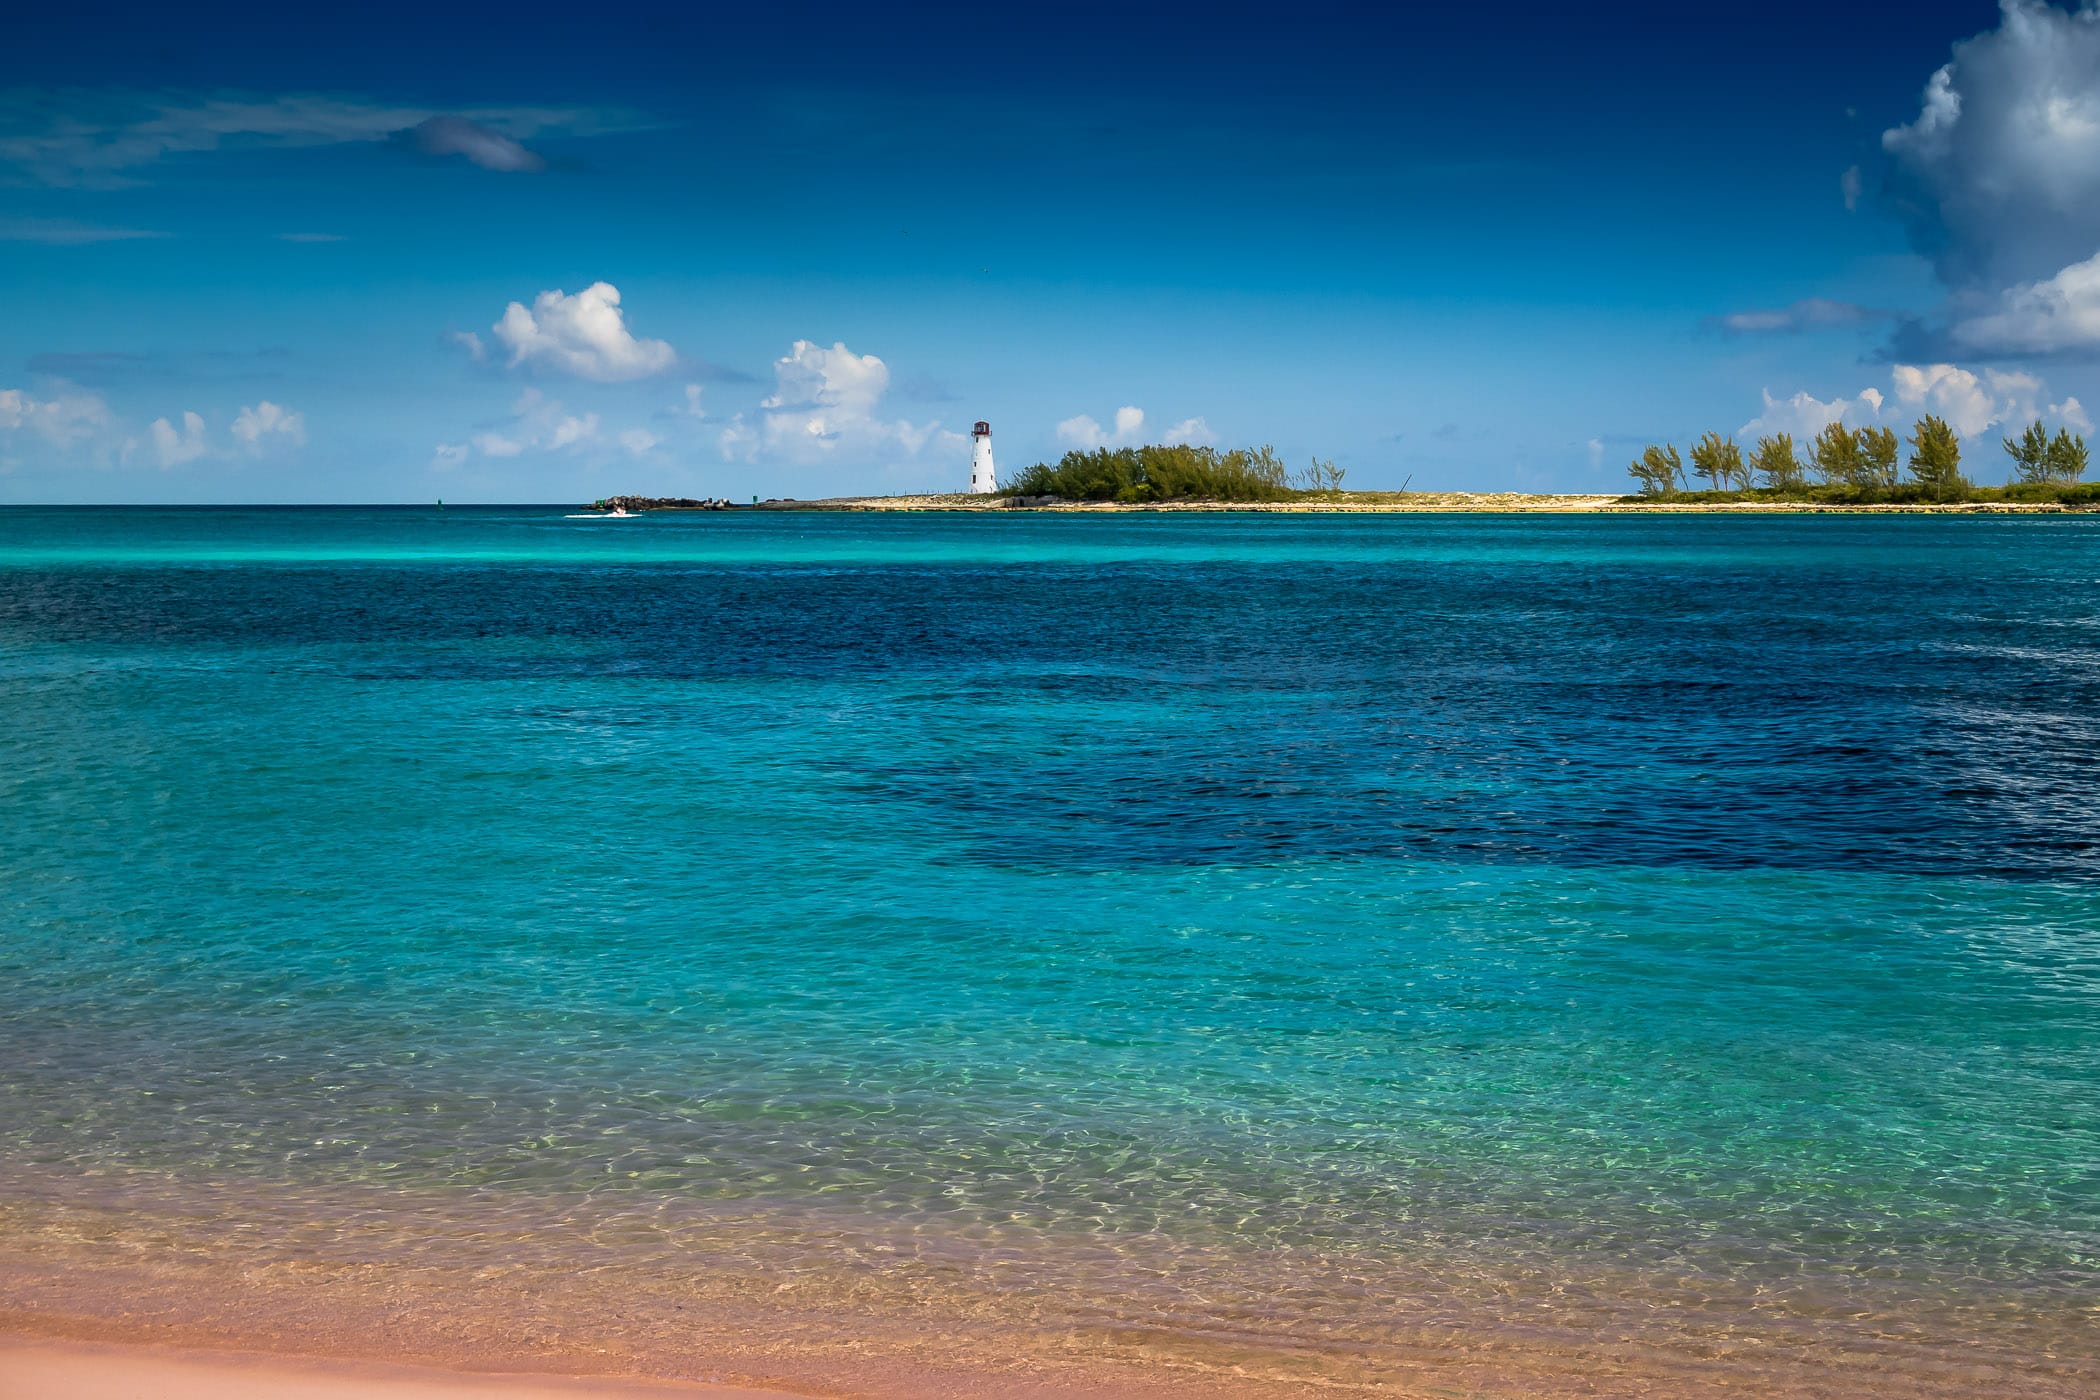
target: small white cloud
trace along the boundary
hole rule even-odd
[[[601,416],[593,411],[575,415],[536,388],[526,388],[512,404],[510,421],[498,428],[487,429],[470,435],[464,443],[439,444],[434,450],[433,466],[443,469],[460,465],[476,454],[485,459],[511,459],[530,453],[587,452],[604,447]],[[622,444],[638,429],[619,435]]]
[[[708,416],[702,404],[703,386],[697,383],[689,383],[684,386],[682,407],[675,411],[697,420],[704,420]]]
[[[1829,424],[1842,421],[1856,424],[1878,418],[1885,397],[1877,388],[1867,387],[1853,397],[1821,401],[1803,390],[1784,400],[1775,399],[1768,390],[1762,390],[1763,412],[1739,429],[1738,436],[1746,440],[1779,433],[1790,433],[1798,439],[1811,438]]]
[[[935,434],[939,426],[937,421],[931,421],[923,425],[914,425],[905,420],[899,420],[891,427],[896,440],[908,455],[916,456]]]
[[[346,241],[346,235],[318,232],[288,232],[275,235],[279,241],[302,244],[322,244]]]
[[[1842,172],[1839,183],[1845,209],[1850,213],[1857,210],[1862,193],[1862,177],[1861,168],[1856,164]]]
[[[1058,439],[1074,447],[1089,450],[1134,445],[1142,438],[1145,416],[1143,410],[1135,406],[1123,406],[1113,414],[1114,427],[1106,430],[1093,416],[1083,414],[1060,422],[1055,430]]]
[[[2049,413],[2070,427],[2084,433],[2095,432],[2094,425],[2076,396],[2068,396],[2060,403],[2049,405]]]
[[[637,456],[645,454],[659,444],[661,439],[644,429],[638,428],[631,428],[621,432],[618,436],[618,442],[630,453]]]
[[[1136,445],[1146,440],[1144,410],[1127,404],[1115,411],[1112,428],[1104,428],[1093,416],[1083,414],[1061,421],[1056,428],[1057,438],[1069,446],[1088,450]],[[1208,445],[1215,442],[1215,436],[1203,417],[1198,416],[1182,420],[1151,440],[1163,445]]]
[[[597,435],[600,420],[596,413],[589,413],[580,417],[568,416],[560,418],[546,438],[545,443],[548,450],[559,450],[594,439]]]
[[[0,430],[29,430],[57,448],[67,449],[109,430],[114,419],[105,401],[94,393],[62,384],[43,399],[18,389],[0,390]]]
[[[1605,446],[1601,438],[1593,438],[1585,444],[1589,464],[1592,469],[1600,468],[1603,462]]]
[[[182,416],[183,427],[179,430],[165,417],[153,421],[149,428],[152,445],[161,467],[170,468],[186,463],[204,455],[207,450],[204,421],[196,412],[184,412]]]
[[[265,400],[255,405],[242,407],[231,427],[232,436],[253,453],[259,453],[270,445],[278,443],[294,446],[304,445],[306,432],[302,414]]]
[[[1099,422],[1091,416],[1082,414],[1059,422],[1055,430],[1058,440],[1076,448],[1092,450],[1106,443],[1107,436]]]
[[[738,413],[717,435],[717,444],[724,460],[751,459],[759,447],[759,433],[747,423],[744,414]]]
[[[531,309],[512,301],[493,328],[494,337],[510,352],[510,365],[544,369],[599,381],[622,381],[642,378],[669,370],[676,361],[676,353],[666,341],[636,338],[627,327],[618,288],[601,280],[572,295],[558,290],[541,291]]]
[[[446,333],[446,339],[464,349],[472,361],[477,364],[486,363],[486,348],[481,338],[477,333],[469,331],[452,331]]]

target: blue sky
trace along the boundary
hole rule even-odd
[[[371,7],[358,11],[83,6],[14,19],[0,83],[0,500],[578,500],[622,490],[743,497],[959,487],[970,420],[988,418],[1007,468],[1089,442],[1179,437],[1338,459],[1356,487],[1617,490],[1641,441],[1944,415],[1965,432],[1979,476],[2002,478],[1999,429],[2030,415],[2082,425],[2100,380],[2100,21],[2039,4],[1871,9],[1505,6],[1477,13],[1324,7],[832,8]]]

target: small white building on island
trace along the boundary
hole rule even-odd
[[[990,494],[997,488],[991,443],[991,430],[987,421],[979,420],[973,426],[971,470],[969,490],[971,494]]]

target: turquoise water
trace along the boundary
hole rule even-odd
[[[1545,1297],[1583,1280],[1585,1318],[1933,1320],[2007,1353],[2076,1346],[2100,1285],[2100,523],[2078,518],[1015,517],[729,514],[591,523],[517,510],[7,510],[0,528],[0,1194],[211,1201],[292,1192],[309,1216],[378,1188],[511,1222],[558,1258],[560,1221],[794,1221],[757,1252],[773,1268],[822,1267],[841,1240],[906,1239],[974,1269],[1023,1240],[1046,1280],[1066,1266],[1104,1312],[1223,1327],[1204,1288],[1227,1277],[1261,1301],[1231,1318],[1238,1335],[1357,1336],[1406,1289]],[[631,1246],[675,1263],[675,1231]]]

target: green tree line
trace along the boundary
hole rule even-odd
[[[1689,477],[1704,480],[1707,492],[1764,491],[1781,497],[1838,495],[1862,499],[1914,499],[1956,501],[1975,497],[1979,488],[1962,474],[1960,439],[1943,419],[1929,414],[1918,420],[1907,440],[1890,427],[1849,428],[1836,422],[1827,426],[1800,451],[1790,433],[1761,437],[1748,457],[1734,440],[1710,431],[1691,447]],[[2085,439],[2062,427],[2052,436],[2038,419],[2016,437],[2002,440],[2013,465],[2013,485],[2057,494],[2078,486],[2089,463]],[[1674,444],[1649,445],[1628,467],[1642,494],[1654,497],[1676,497],[1687,489],[1686,463]]]
[[[1347,470],[1315,457],[1306,471],[1294,475],[1272,447],[1226,450],[1178,444],[1068,451],[1056,464],[1039,463],[1026,468],[1001,487],[1001,495],[1137,503],[1174,500],[1275,501],[1340,492]]]

